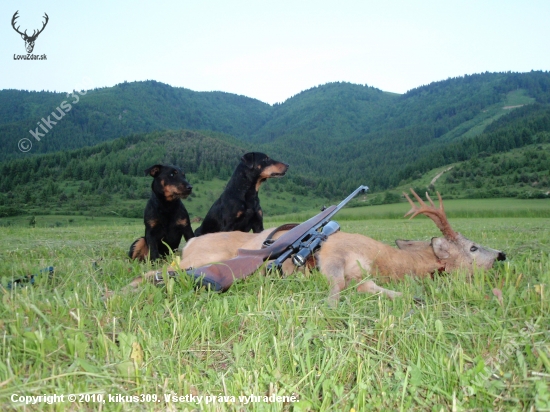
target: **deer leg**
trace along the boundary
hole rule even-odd
[[[373,294],[380,293],[388,297],[393,300],[394,298],[402,296],[402,293],[383,288],[379,286],[372,280],[369,280],[362,283],[357,286],[357,291],[360,293],[369,293]]]
[[[331,307],[336,307],[338,304],[340,296],[340,292],[345,288],[344,263],[341,259],[330,259],[324,258],[322,262],[318,260],[320,270],[325,276],[329,282],[330,288],[328,299],[328,302]]]
[[[156,282],[158,277],[162,277],[162,270],[154,270],[145,273],[145,274],[135,277],[128,285],[124,286],[121,290],[122,293],[134,292],[138,290],[141,284],[145,282]],[[177,270],[169,266],[166,272],[172,272]]]
[[[158,271],[149,271],[142,275],[136,277],[127,285],[122,288],[121,291],[123,293],[136,291],[142,283],[146,281],[154,278],[155,274]]]
[[[340,293],[345,287],[345,280],[343,274],[340,276],[334,276],[329,279],[330,289],[328,298],[328,302],[331,307],[337,307],[340,297]]]

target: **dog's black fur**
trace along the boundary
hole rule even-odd
[[[289,166],[284,163],[273,160],[263,153],[251,152],[242,156],[241,161],[235,170],[224,191],[212,206],[201,224],[195,231],[195,236],[224,231],[240,231],[247,232],[251,230],[255,233],[263,231],[263,215],[259,200],[258,193],[261,183],[270,178],[284,176]]]
[[[153,176],[152,193],[144,212],[145,236],[138,239],[131,245],[128,256],[132,259],[145,260],[148,256],[153,260],[165,256],[178,247],[183,235],[187,241],[194,236],[188,213],[181,200],[189,196],[192,191],[192,187],[186,179],[185,175],[181,169],[175,166],[168,166],[157,164],[147,169],[144,173]],[[168,248],[163,242],[169,245]]]

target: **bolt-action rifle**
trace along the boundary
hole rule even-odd
[[[322,241],[326,240],[327,236],[337,231],[340,226],[335,222],[329,220],[352,199],[359,193],[363,193],[368,190],[368,186],[360,186],[337,206],[333,205],[327,208],[315,216],[285,233],[266,248],[254,250],[239,249],[236,258],[187,270],[187,274],[191,276],[201,285],[209,287],[213,290],[222,292],[227,290],[236,279],[246,278],[260,268],[265,261],[275,259],[268,267],[268,269],[277,270],[281,268],[283,262],[294,254],[293,263],[298,266],[303,265],[309,256],[320,248]]]

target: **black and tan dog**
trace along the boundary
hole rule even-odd
[[[251,229],[255,234],[263,231],[263,214],[260,204],[258,193],[260,186],[266,179],[284,176],[289,166],[286,164],[272,159],[263,153],[251,152],[243,155],[240,163],[235,170],[224,191],[212,206],[200,226],[195,231],[195,237],[209,233],[235,231],[249,232]]]
[[[189,196],[192,191],[192,187],[186,179],[185,175],[181,169],[175,166],[166,166],[158,164],[147,169],[144,173],[153,176],[152,193],[144,212],[145,236],[138,239],[131,245],[128,256],[132,259],[145,260],[149,254],[151,261],[167,255],[179,246],[182,235],[187,240],[194,237],[188,213],[181,200]]]

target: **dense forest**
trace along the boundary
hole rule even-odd
[[[185,201],[196,204],[189,210],[196,215],[204,214],[223,188],[223,184],[228,180],[245,150],[228,142],[191,131],[180,130],[134,135],[90,147],[30,157],[28,160],[14,160],[0,164],[0,217],[29,213],[42,214],[113,214],[125,217],[141,217],[146,200],[150,197],[151,179],[143,171],[156,163],[179,165],[190,177],[190,181],[193,186],[193,195]],[[308,194],[299,178],[290,176],[269,184],[264,184],[263,193],[270,190],[286,192],[285,198],[277,195],[280,202],[274,201],[263,205],[265,211],[283,213],[301,209],[294,207],[281,207],[280,204],[296,202],[296,196],[304,197]],[[214,179],[219,182],[213,185],[206,183]],[[303,207],[311,207],[306,200]]]
[[[500,165],[507,157],[498,155],[525,148],[525,153],[536,153],[535,146],[547,149],[550,139],[550,72],[486,73],[450,79],[416,88],[402,95],[387,93],[372,87],[347,83],[332,83],[312,88],[273,106],[245,97],[220,92],[200,93],[151,81],[119,84],[115,87],[76,92],[69,96],[57,93],[0,90],[0,143],[6,148],[0,156],[0,216],[37,210],[37,205],[54,203],[59,211],[102,210],[117,199],[130,202],[120,215],[134,216],[133,202],[147,197],[149,183],[143,176],[143,170],[155,162],[177,164],[199,181],[226,180],[244,151],[262,151],[291,165],[288,176],[269,187],[289,194],[290,198],[302,196],[319,199],[337,199],[361,184],[367,184],[373,192],[383,191],[416,180],[435,168],[462,162],[438,182],[465,189],[464,196],[498,196],[539,197],[549,191],[544,158],[536,158],[536,167],[529,171],[516,160]],[[490,171],[482,168],[489,161],[507,170],[506,175],[489,179]],[[21,153],[16,144],[21,138],[29,138],[33,146],[29,153]],[[515,190],[485,190],[486,185],[513,185]],[[29,130],[37,132],[52,126],[48,133],[42,132],[40,141],[35,140]],[[510,164],[518,170],[508,171]],[[521,190],[521,183],[530,187]]]
[[[488,73],[465,76],[434,83],[414,89],[402,95],[387,93],[369,86],[346,83],[331,83],[309,89],[290,98],[283,103],[271,106],[254,99],[221,92],[196,92],[182,88],[176,88],[154,81],[123,83],[113,87],[75,92],[71,94],[9,90],[0,90],[0,144],[5,148],[0,155],[0,161],[10,158],[83,147],[136,133],[179,129],[216,131],[256,145],[271,143],[277,148],[292,147],[298,140],[315,150],[318,145],[328,146],[360,140],[376,139],[385,134],[420,126],[430,127],[431,134],[427,139],[450,139],[459,138],[468,131],[460,128],[472,121],[486,119],[496,107],[535,103],[550,104],[550,72],[532,72],[527,73]],[[20,153],[16,143],[22,138],[30,138],[34,144],[31,153]],[[30,132],[42,134],[40,142],[36,140]]]
[[[211,130],[242,138],[257,130],[269,116],[270,106],[257,100],[222,92],[196,92],[182,88],[175,88],[156,81],[121,83],[113,87],[75,92],[71,94],[9,90],[0,90],[0,143],[4,149],[0,155],[0,161],[15,157],[28,157],[33,154],[67,150],[88,146],[132,134],[159,130],[178,129]],[[31,153],[21,153],[16,143],[23,138],[29,138],[33,145]],[[41,140],[36,140],[31,131]]]
[[[423,173],[436,167],[476,157],[486,157],[492,154],[505,152],[532,144],[550,142],[550,105],[533,104],[515,110],[505,117],[499,119],[487,127],[484,133],[475,137],[451,143],[439,148],[430,150],[417,160],[407,165],[397,176],[400,180]]]
[[[451,195],[476,198],[510,197],[527,198],[548,198],[550,189],[550,144],[536,144],[527,146],[522,150],[515,150],[490,156],[487,152],[483,152],[479,155],[457,165],[448,171],[438,184],[438,189],[440,188]]]

